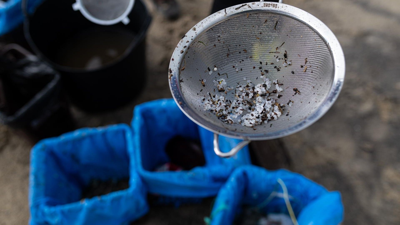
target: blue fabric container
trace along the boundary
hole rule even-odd
[[[21,0],[10,0],[0,5],[0,36],[7,33],[11,31],[23,22],[24,18],[24,15],[22,11],[22,7]],[[28,4],[27,8],[29,13],[33,12],[33,10],[44,0],[27,0]]]
[[[237,215],[241,213],[243,206],[254,208],[265,215],[271,213],[289,215],[287,207],[284,200],[282,187],[278,182],[279,178],[287,188],[289,199],[299,225],[337,225],[341,223],[343,219],[344,211],[340,193],[338,192],[329,192],[323,187],[313,182],[301,175],[284,170],[270,171],[253,166],[244,166],[234,171],[228,181],[221,189],[217,196],[211,216],[208,222],[213,225],[228,225],[232,223]]]
[[[186,116],[181,111],[173,99],[165,99],[145,103],[135,107],[132,124],[134,135],[134,156],[136,168],[138,172],[146,184],[148,188],[149,193],[156,194],[163,196],[183,198],[199,198],[212,196],[216,195],[231,173],[236,167],[251,164],[249,153],[247,147],[243,148],[237,155],[229,159],[223,159],[214,154],[213,147],[213,134],[195,124]],[[200,140],[207,165],[201,167],[197,167],[189,171],[167,172],[153,172],[156,167],[169,162],[168,156],[165,152],[165,146],[170,139],[177,135],[187,138]],[[220,137],[220,145],[221,151],[227,152],[241,141],[229,138]]]
[[[148,206],[146,200],[146,188],[139,176],[135,171],[134,161],[129,158],[133,151],[132,134],[130,127],[126,125],[117,125],[104,128],[83,129],[55,138],[43,140],[34,147],[31,154],[30,193],[31,224],[41,225],[58,224],[72,225],[87,224],[93,225],[100,224],[107,225],[128,224],[128,222],[136,219],[148,212]],[[82,190],[94,179],[99,180],[117,180],[129,177],[129,189],[118,191],[105,195],[81,201]]]

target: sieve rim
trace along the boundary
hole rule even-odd
[[[180,41],[174,51],[171,58],[169,67],[168,76],[171,93],[175,101],[183,113],[200,126],[215,133],[228,137],[237,138],[245,140],[268,140],[283,137],[295,133],[308,127],[322,117],[331,107],[336,100],[343,86],[345,75],[345,60],[343,51],[339,42],[333,33],[324,23],[314,16],[303,10],[293,6],[281,3],[261,2],[254,2],[250,3],[236,5],[219,11],[209,16],[198,23],[190,29]],[[181,64],[188,50],[187,46],[189,46],[193,43],[197,36],[201,34],[217,24],[227,19],[236,15],[245,13],[248,12],[267,12],[287,16],[303,23],[313,30],[324,40],[330,51],[332,56],[334,67],[334,73],[332,85],[327,95],[318,108],[313,113],[297,124],[286,129],[268,133],[259,133],[253,134],[237,131],[229,130],[210,122],[199,116],[198,110],[192,109],[185,99],[180,87],[180,72]]]

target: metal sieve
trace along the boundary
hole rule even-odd
[[[132,9],[135,1],[133,0],[76,0],[72,7],[75,11],[79,11],[89,20],[94,23],[101,25],[112,25],[117,23],[122,22],[126,25],[130,22],[128,16]]]
[[[292,134],[309,126],[325,114],[337,98],[343,84],[345,75],[345,61],[343,51],[336,37],[328,27],[314,16],[298,8],[281,3],[273,3],[260,1],[233,6],[212,14],[194,26],[179,42],[171,58],[169,72],[169,82],[172,95],[182,111],[192,120],[201,126],[214,132],[214,150],[220,157],[230,157],[253,140],[268,140],[282,137]],[[278,79],[283,85],[278,102],[285,104],[293,100],[292,107],[286,107],[282,116],[277,120],[253,127],[246,127],[239,124],[227,124],[218,119],[215,114],[204,110],[202,99],[209,93],[213,94],[217,93],[213,81],[224,77],[229,87],[244,84],[250,79],[254,84],[259,83],[258,78],[262,72],[268,70],[266,76],[271,80]],[[218,145],[218,134],[225,136],[245,140],[229,152],[225,153],[221,152]],[[234,98],[234,92],[229,92],[227,98]],[[286,64],[282,59],[284,53],[287,58]]]

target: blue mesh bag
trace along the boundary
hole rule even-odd
[[[202,198],[216,195],[231,173],[236,167],[251,164],[248,148],[246,147],[240,151],[237,155],[229,159],[223,159],[214,154],[213,147],[213,134],[197,125],[184,115],[173,99],[163,99],[142,104],[135,107],[132,123],[134,135],[134,156],[136,168],[138,172],[146,184],[148,188],[149,193],[156,194],[163,196],[183,198]],[[200,140],[206,164],[187,171],[178,171],[154,172],[156,167],[170,161],[165,151],[165,147],[169,140],[175,136],[181,136],[187,138]],[[221,150],[226,152],[238,144],[240,140],[222,137],[220,139],[220,146]]]
[[[47,139],[40,142],[33,148],[31,155],[30,194],[31,224],[41,225],[58,224],[71,225],[88,224],[92,225],[101,224],[105,225],[110,224],[116,225],[125,224],[142,216],[149,210],[146,200],[146,189],[139,176],[135,171],[133,161],[128,157],[132,151],[132,133],[128,125],[117,125],[104,128],[83,129],[70,133],[57,138]],[[104,195],[82,200],[82,192],[94,179],[103,181],[123,179],[129,178],[129,188]]]
[[[301,175],[284,170],[270,171],[253,166],[244,166],[235,170],[218,194],[210,218],[206,218],[206,223],[214,225],[222,224],[227,225],[232,224],[236,216],[242,213],[244,206],[257,210],[262,214],[285,214],[290,215],[288,206],[285,201],[285,192],[289,203],[291,210],[299,225],[337,225],[342,222],[344,211],[340,193],[338,192],[329,192],[323,187],[315,183]]]

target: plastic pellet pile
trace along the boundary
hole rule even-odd
[[[202,99],[204,110],[213,112],[222,122],[229,124],[240,124],[247,127],[252,127],[268,123],[270,121],[277,120],[283,113],[285,105],[278,103],[277,100],[279,93],[283,91],[283,84],[276,80],[271,81],[264,76],[260,76],[262,82],[258,84],[254,84],[248,79],[246,85],[238,84],[235,88],[227,86],[225,79],[213,80],[214,85],[218,90],[219,94],[212,95],[212,94],[208,92],[206,97]],[[227,97],[228,93],[234,90],[234,98],[229,100]]]

